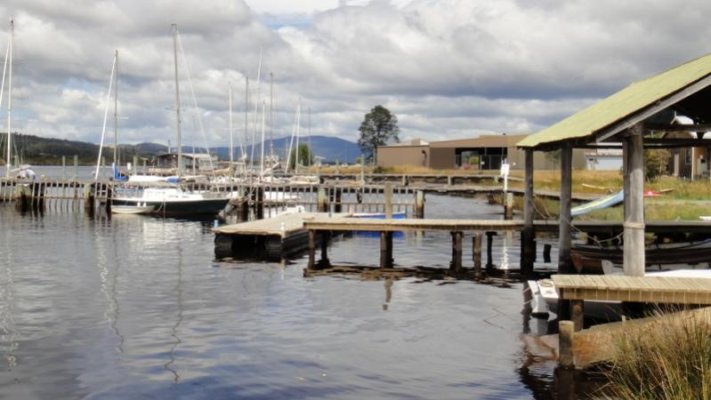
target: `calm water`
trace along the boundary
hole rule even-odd
[[[274,263],[231,263],[215,261],[211,223],[137,216],[88,217],[81,213],[53,211],[41,215],[20,215],[12,205],[0,205],[0,399],[108,398],[112,399],[229,398],[326,398],[343,399],[388,398],[514,399],[551,398],[552,365],[528,366],[520,334],[537,329],[545,322],[524,319],[522,284],[496,286],[464,281],[449,284],[408,279],[393,282],[360,280],[346,277],[303,278],[306,256],[297,258],[285,265]],[[451,251],[449,234],[427,234],[423,238],[411,235],[395,240],[394,258],[398,265],[448,266]],[[477,200],[429,195],[426,212],[428,217],[489,217],[501,211]],[[378,264],[378,238],[351,238],[334,241],[329,254],[333,263]],[[518,237],[496,238],[495,263],[518,265]],[[467,236],[465,260],[471,263],[471,236]]]

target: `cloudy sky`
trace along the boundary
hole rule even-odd
[[[302,131],[357,141],[359,124],[374,105],[382,104],[398,116],[402,139],[448,140],[488,133],[532,133],[631,83],[711,51],[711,2],[704,0],[673,2],[666,0],[562,0],[155,0],[4,0],[0,5],[0,49],[5,55],[10,17],[15,19],[15,61],[13,71],[13,130],[34,135],[99,142],[114,51],[119,51],[119,135],[122,143],[175,141],[175,96],[171,23],[177,23],[183,52],[180,64],[184,143],[215,146],[229,144],[228,87],[233,87],[235,135],[244,135],[245,77],[250,81],[250,125],[262,117],[254,111],[273,100],[274,137],[291,134],[298,102],[302,108]],[[7,98],[0,113],[0,131],[5,131]],[[261,83],[257,92],[260,53],[262,57]],[[273,75],[273,97],[269,88],[269,75]]]

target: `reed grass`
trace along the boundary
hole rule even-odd
[[[693,317],[689,314],[679,317],[661,319],[650,328],[632,328],[613,343],[617,356],[605,374],[610,383],[602,389],[602,397],[612,399],[658,400],[663,399],[711,399],[711,322],[708,318],[708,313],[703,313],[701,317]]]

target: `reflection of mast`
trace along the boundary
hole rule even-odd
[[[175,290],[177,297],[177,309],[178,307],[176,322],[171,328],[171,335],[175,340],[169,351],[169,356],[170,360],[163,367],[174,375],[174,382],[177,383],[180,381],[180,376],[176,369],[172,368],[175,361],[175,351],[182,341],[177,334],[178,329],[182,322],[183,317],[182,300],[182,267],[183,261],[181,247],[178,245],[177,250],[178,259],[177,272],[178,272]]]
[[[6,133],[7,141],[6,164],[6,177],[10,178],[10,171],[12,167],[11,158],[11,129],[12,97],[12,71],[14,47],[14,20],[10,19],[10,38],[7,53],[8,54],[5,60],[6,68],[8,72],[8,93],[7,116],[7,135]]]

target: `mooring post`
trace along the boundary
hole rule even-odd
[[[74,155],[73,158],[74,171],[73,180],[75,180],[75,182],[78,178],[78,163],[79,165],[78,159],[78,155]]]
[[[574,368],[574,362],[573,343],[575,330],[573,321],[567,320],[563,320],[559,322],[559,366],[565,368]]]
[[[479,278],[482,274],[482,263],[481,259],[482,251],[481,253],[482,243],[482,232],[478,231],[474,233],[473,242],[473,257],[475,277]]]
[[[463,231],[452,231],[450,233],[452,237],[452,259],[450,263],[450,270],[456,272],[460,272],[462,268],[462,258],[463,248],[462,244],[463,238]]]
[[[565,274],[574,273],[571,256],[571,208],[572,186],[572,145],[569,143],[564,143],[561,148],[561,171],[559,225],[559,242],[558,273]],[[571,306],[568,300],[559,299],[559,304],[558,315],[561,320],[571,320]]]
[[[423,190],[417,190],[415,193],[415,218],[424,218],[425,194]]]
[[[494,268],[493,259],[492,249],[493,245],[493,238],[496,234],[496,232],[494,232],[488,231],[490,232],[486,232],[487,240],[487,260],[486,269],[488,270]]]
[[[531,275],[534,269],[535,253],[536,253],[535,244],[535,234],[533,222],[534,218],[534,185],[533,181],[534,169],[534,154],[532,149],[525,149],[524,204],[523,210],[524,218],[524,226],[521,235],[521,253],[520,266],[522,274],[525,276]]]
[[[316,230],[308,230],[308,249],[309,255],[307,269],[315,269],[315,262],[316,240]]]
[[[392,202],[393,198],[393,189],[392,184],[388,182],[384,184],[384,197],[385,219],[391,219],[393,214],[393,206]]]

